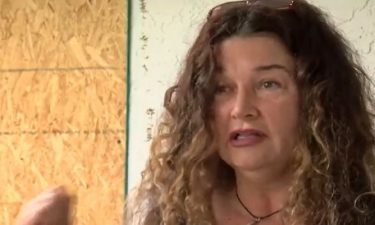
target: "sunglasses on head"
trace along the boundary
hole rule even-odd
[[[296,0],[245,0],[241,1],[236,1],[226,2],[218,5],[211,9],[208,14],[207,19],[209,19],[218,15],[221,13],[226,11],[230,9],[242,6],[255,6],[253,5],[268,7],[274,9],[283,10],[290,9],[293,5],[295,1]]]

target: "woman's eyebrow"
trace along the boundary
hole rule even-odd
[[[286,67],[282,65],[278,64],[270,64],[268,65],[264,65],[256,67],[254,70],[258,72],[267,71],[271,70],[278,69],[282,70],[289,74],[292,74],[292,72]]]
[[[292,76],[293,72],[285,66],[280,64],[278,64],[274,63],[276,64],[271,64],[261,65],[254,68],[253,71],[258,72],[263,72],[273,70],[281,70],[285,72],[290,76]],[[215,80],[218,81],[224,81],[228,79],[230,77],[228,77],[226,69],[222,66],[220,65],[215,68],[216,74],[216,76]]]

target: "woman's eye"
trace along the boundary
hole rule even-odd
[[[219,94],[221,93],[225,93],[230,91],[230,87],[226,85],[218,85],[215,89],[215,93]]]
[[[268,89],[272,89],[279,88],[281,86],[280,83],[279,83],[275,81],[266,81],[262,82],[262,88]]]

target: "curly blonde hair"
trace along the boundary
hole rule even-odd
[[[211,118],[210,110],[215,86],[214,72],[217,65],[214,50],[223,40],[235,36],[249,36],[258,32],[266,32],[276,34],[294,56],[297,66],[295,80],[299,88],[300,102],[299,134],[301,143],[296,154],[295,173],[295,180],[290,189],[290,197],[285,212],[294,224],[335,225],[375,225],[375,198],[372,194],[374,190],[374,148],[375,142],[374,119],[375,102],[371,93],[373,85],[371,79],[361,67],[354,52],[321,10],[304,1],[295,1],[292,8],[287,10],[278,10],[260,6],[243,7],[234,7],[220,13],[220,16],[208,19],[201,29],[197,38],[188,53],[183,70],[178,78],[177,84],[166,93],[166,109],[159,125],[157,134],[152,143],[149,160],[145,169],[132,206],[127,208],[127,215],[135,215],[141,212],[142,220],[136,225],[192,225],[215,224],[211,203],[211,194],[214,188],[234,187],[235,183],[234,171],[219,158],[215,149],[213,132],[210,124]]]

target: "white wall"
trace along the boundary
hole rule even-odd
[[[148,154],[150,131],[155,123],[162,106],[163,95],[166,88],[173,83],[180,68],[180,63],[197,33],[198,29],[203,22],[209,9],[216,5],[226,1],[220,0],[134,0],[132,4],[132,13],[131,60],[131,90],[130,109],[129,154],[128,165],[129,171],[128,184],[130,188],[134,186],[138,180]],[[312,0],[311,2],[327,11],[338,26],[359,52],[366,68],[370,74],[375,74],[375,0]]]

